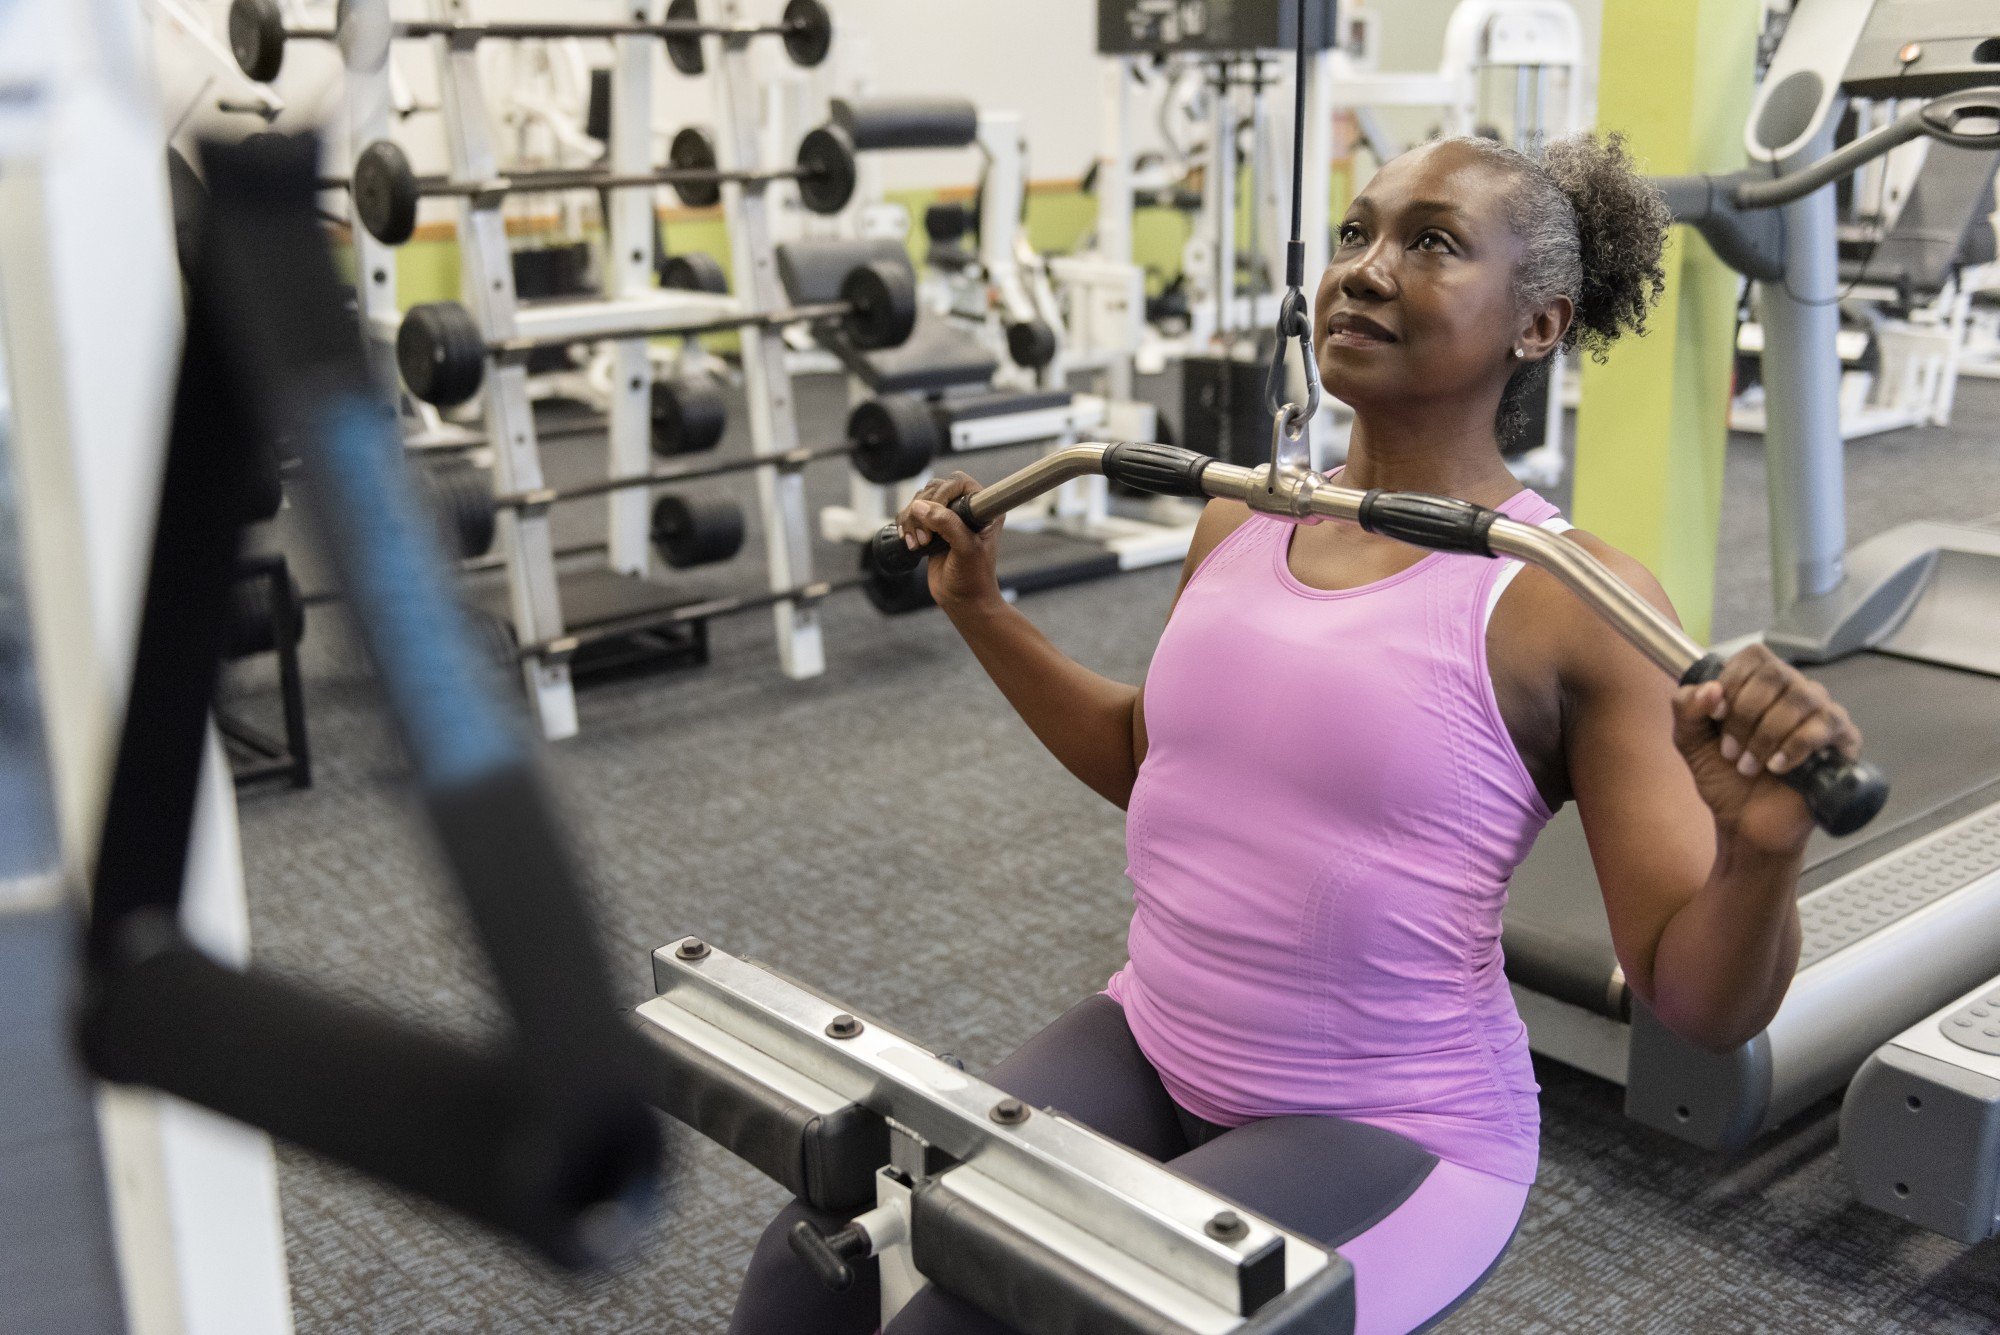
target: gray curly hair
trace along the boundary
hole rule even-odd
[[[1658,189],[1637,172],[1618,134],[1601,139],[1584,133],[1551,142],[1537,158],[1483,137],[1455,140],[1517,182],[1510,203],[1510,222],[1524,246],[1513,280],[1518,308],[1530,311],[1560,296],[1571,300],[1575,314],[1559,346],[1562,352],[1580,348],[1602,362],[1611,344],[1624,334],[1644,335],[1648,312],[1665,290],[1661,255],[1672,215]],[[1521,429],[1534,396],[1546,392],[1553,357],[1530,362],[1517,369],[1503,393],[1498,425],[1503,442]]]

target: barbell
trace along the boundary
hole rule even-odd
[[[843,278],[838,301],[802,304],[765,312],[742,313],[636,328],[612,328],[595,335],[519,336],[495,340],[485,339],[472,315],[456,302],[431,302],[412,307],[405,315],[396,342],[398,366],[411,392],[423,401],[443,408],[463,403],[477,393],[483,381],[486,357],[518,358],[538,348],[613,338],[686,336],[797,323],[838,322],[852,342],[865,349],[893,348],[908,338],[916,319],[916,282],[907,265],[879,259],[856,264]]]
[[[776,23],[720,25],[695,20],[695,0],[674,0],[664,21],[455,23],[441,20],[395,20],[390,25],[388,36],[407,38],[444,37],[455,42],[563,38],[613,38],[623,36],[661,37],[676,69],[689,74],[702,73],[701,38],[712,35],[734,40],[765,35],[779,36],[790,59],[802,68],[822,64],[830,49],[833,33],[831,16],[820,0],[790,0]],[[295,40],[340,40],[349,29],[350,0],[340,0],[333,27],[287,24],[276,0],[234,0],[228,15],[230,48],[243,74],[255,82],[268,83],[281,72],[287,42]]]
[[[609,189],[634,186],[669,186],[688,207],[710,207],[719,202],[722,184],[732,181],[754,187],[781,180],[797,181],[801,202],[815,214],[838,214],[851,199],[856,185],[855,147],[839,126],[817,127],[802,137],[793,167],[751,170],[721,170],[713,142],[704,131],[691,127],[681,130],[671,143],[668,166],[641,172],[621,173],[597,168],[536,170],[501,174],[479,181],[417,175],[404,151],[391,140],[376,140],[357,157],[351,181],[323,180],[325,186],[350,185],[356,214],[372,236],[386,245],[403,245],[414,232],[419,201],[427,197],[491,198],[513,192]]]

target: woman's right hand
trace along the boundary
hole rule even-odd
[[[998,537],[1005,518],[1001,515],[976,535],[950,507],[956,500],[980,490],[980,483],[961,471],[927,482],[897,515],[896,522],[910,548],[923,547],[936,536],[949,544],[950,551],[930,558],[927,580],[934,600],[943,608],[1000,596],[996,565]]]

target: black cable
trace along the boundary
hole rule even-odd
[[[1306,106],[1306,84],[1308,69],[1307,42],[1307,0],[1298,0],[1295,84],[1294,157],[1292,176],[1292,196],[1291,229],[1287,260],[1287,282],[1289,287],[1303,287],[1302,207]]]

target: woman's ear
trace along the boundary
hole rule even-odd
[[[1523,349],[1526,360],[1538,361],[1547,357],[1558,347],[1566,334],[1574,317],[1574,303],[1568,296],[1556,296],[1531,313],[1525,327],[1517,338],[1517,346]]]

